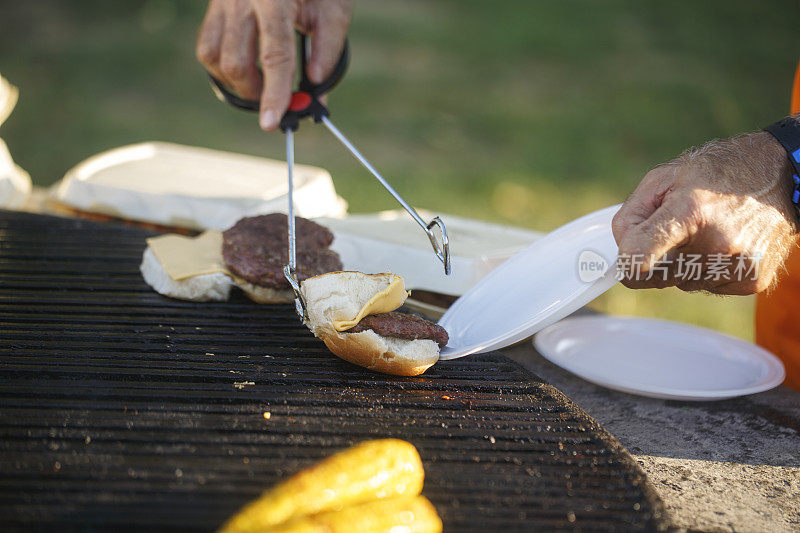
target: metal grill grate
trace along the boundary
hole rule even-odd
[[[661,505],[631,457],[590,418],[555,389],[496,352],[437,364],[420,378],[398,378],[372,373],[337,359],[299,323],[291,306],[256,305],[237,294],[224,304],[178,302],[156,295],[141,279],[138,267],[147,231],[76,220],[0,211],[0,513],[7,528],[122,530],[161,529],[210,530],[267,487],[339,449],[367,439],[391,436],[413,441],[421,453],[427,473],[424,492],[440,511],[447,531],[483,531],[547,529],[652,530],[660,526]]]

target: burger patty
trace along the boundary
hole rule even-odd
[[[266,215],[243,218],[223,233],[222,255],[227,267],[232,273],[249,282],[259,286],[281,289],[290,287],[283,274],[283,268],[288,262],[288,250],[287,233],[288,219],[285,214],[274,213]],[[309,220],[295,216],[297,276],[299,282],[313,276],[342,269],[342,264],[338,254],[328,248],[333,240],[333,234],[326,228]]]
[[[365,317],[355,326],[347,331],[347,333],[356,333],[371,330],[382,336],[413,340],[418,339],[426,339],[435,341],[440,347],[445,346],[449,339],[446,330],[440,326],[416,315],[394,312],[370,315]]]

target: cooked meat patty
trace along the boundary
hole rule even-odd
[[[440,347],[445,346],[449,339],[446,330],[440,326],[418,316],[397,312],[390,312],[381,314],[369,315],[365,317],[355,326],[346,332],[353,333],[372,330],[379,335],[412,340],[417,339],[427,339],[435,341]]]
[[[288,221],[286,214],[275,213],[266,215],[244,218],[223,233],[222,255],[226,265],[234,274],[255,285],[280,289],[290,287],[283,274],[283,266],[288,263],[287,227]],[[295,216],[297,255],[297,273],[298,282],[319,274],[343,269],[339,255],[328,248],[333,240],[333,234],[326,228],[309,220]]]

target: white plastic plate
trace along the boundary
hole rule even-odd
[[[616,282],[614,266],[617,254],[617,247],[611,231],[611,221],[619,206],[612,206],[577,219],[541,238],[495,268],[455,302],[439,321],[449,334],[450,342],[442,349],[440,359],[447,360],[504,347],[529,336],[572,313],[612,287]]]
[[[718,400],[766,391],[779,385],[785,377],[784,365],[773,354],[753,344],[707,329],[680,323],[653,319],[603,316],[568,318],[539,332],[534,341],[534,346],[546,358],[561,367],[587,380],[608,388],[645,396],[668,399],[701,401]]]

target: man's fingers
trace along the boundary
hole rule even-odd
[[[223,2],[219,0],[212,0],[209,4],[208,8],[199,32],[195,51],[198,61],[216,78],[223,82],[227,81],[220,68],[221,45],[224,27],[225,17]]]
[[[691,217],[687,209],[681,205],[679,199],[663,204],[648,218],[631,229],[620,244],[620,253],[643,255],[654,260],[662,257],[669,251],[683,244],[688,240],[692,233]]]
[[[227,0],[226,7],[225,27],[222,39],[221,49],[220,68],[229,86],[246,99],[258,99],[261,88],[261,77],[258,71],[256,63],[258,48],[258,40],[257,27],[254,14],[249,0]]]
[[[612,230],[619,249],[620,265],[624,275],[622,283],[631,288],[661,288],[675,284],[673,267],[655,262],[681,242],[682,237],[678,235],[673,240],[670,236],[675,230],[667,223],[676,216],[672,212],[674,199],[671,198],[677,171],[675,167],[667,165],[656,168],[649,172],[616,214],[612,222]]]
[[[652,170],[647,174],[615,215],[612,222],[612,229],[614,237],[618,244],[622,241],[628,231],[649,218],[660,206],[674,181],[675,170],[667,165]]]
[[[315,21],[312,33],[311,51],[307,68],[307,74],[312,83],[321,83],[331,74],[342,52],[350,21],[350,8],[348,0],[341,2],[327,2],[322,5],[319,13],[315,14]]]
[[[276,129],[290,101],[295,69],[295,51],[294,22],[296,14],[296,3],[277,0],[257,0],[254,4],[259,32],[260,50],[259,55],[263,73],[263,84],[260,111],[260,126],[267,131]]]
[[[630,228],[619,244],[619,255],[622,267],[626,269],[626,279],[623,283],[627,286],[637,288],[648,286],[659,287],[673,285],[677,282],[671,262],[662,263],[660,260],[688,242],[698,229],[693,210],[693,204],[689,198],[673,196],[667,197],[658,209],[648,218]],[[650,272],[659,274],[658,279]],[[663,276],[659,269],[663,268]]]

